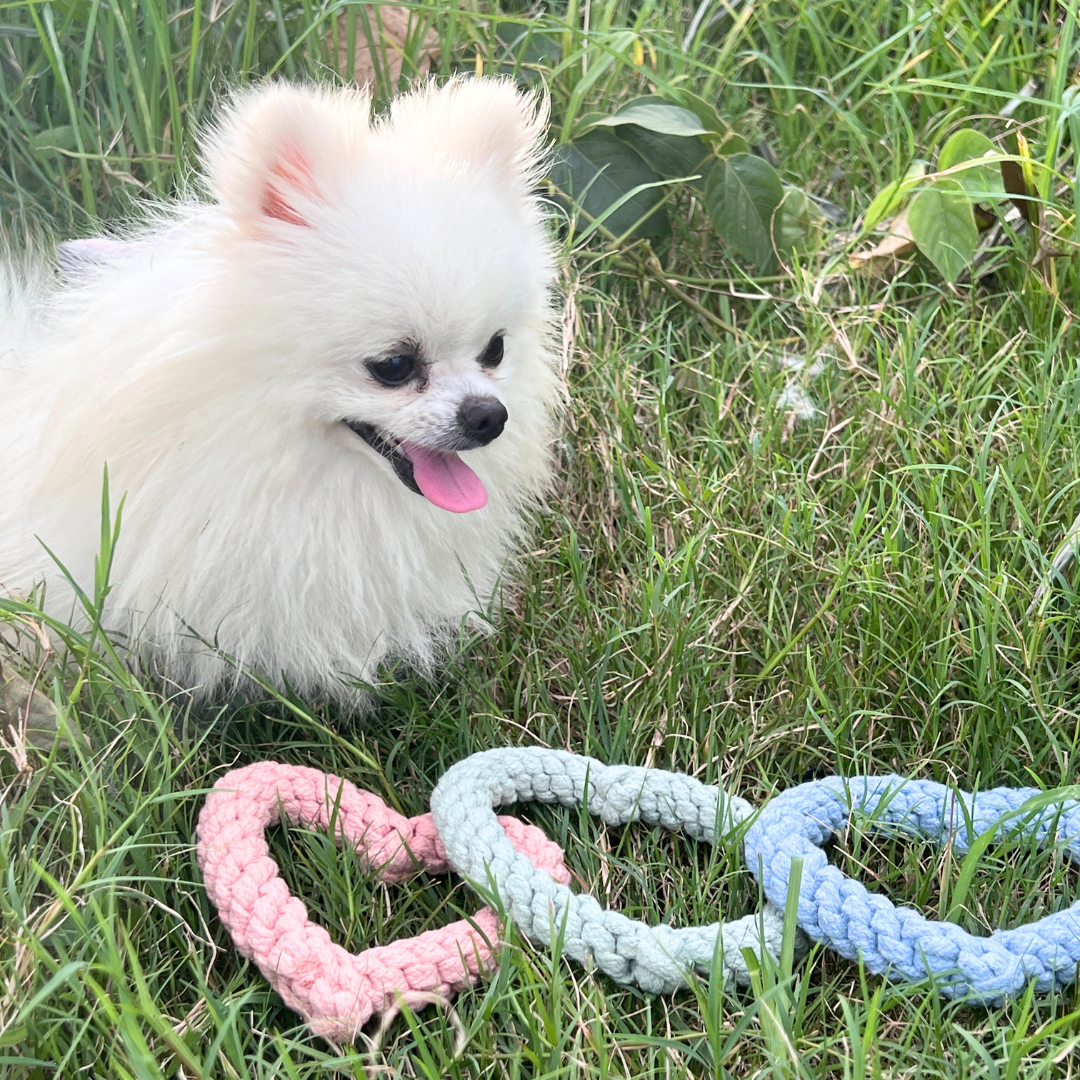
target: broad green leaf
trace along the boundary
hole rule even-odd
[[[536,68],[553,68],[562,60],[562,46],[558,39],[551,35],[536,32],[528,25],[516,20],[506,19],[498,21],[495,27],[495,37],[509,54],[499,68],[501,73],[515,76],[523,84],[531,87],[540,81],[540,75]]]
[[[749,154],[737,154],[727,158],[720,158],[710,173],[705,196],[706,208],[714,228],[724,241],[762,270],[768,267],[774,256],[773,241],[774,219],[783,216],[777,213],[785,194],[782,183],[772,166],[762,159]]]
[[[29,139],[29,147],[34,154],[50,153],[58,150],[75,151],[77,147],[74,130],[71,125],[62,125],[38,133]]]
[[[69,19],[84,25],[89,21],[93,5],[90,0],[53,0],[53,5],[65,20]]]
[[[1005,193],[999,166],[1001,153],[988,137],[973,129],[963,129],[954,134],[946,143],[938,156],[937,171],[942,172],[958,166],[965,166],[950,177],[959,182],[971,197],[980,200],[1003,198]]]
[[[809,238],[813,230],[821,226],[825,218],[814,202],[799,188],[784,184],[784,194],[779,229],[774,229],[777,250],[785,254],[792,252],[803,253],[806,249]]]
[[[698,137],[688,138],[660,134],[632,125],[616,129],[615,133],[618,138],[632,147],[654,170],[661,178],[672,179],[698,175],[699,179],[693,182],[696,187],[704,187],[705,164],[711,164],[711,152],[704,142]]]
[[[889,184],[877,194],[865,212],[862,229],[863,234],[871,231],[881,221],[893,215],[899,207],[904,198],[918,183],[926,173],[927,163],[920,159],[916,159],[909,166],[903,178]]]
[[[918,193],[912,202],[907,216],[913,239],[920,250],[935,266],[947,282],[954,282],[969,264],[977,249],[978,233],[970,199],[959,181],[948,178],[936,182]]]
[[[656,98],[636,98],[610,116],[593,113],[587,114],[574,125],[576,134],[600,127],[611,128],[618,138],[632,147],[654,170],[661,177],[669,179],[698,175],[695,186],[703,188],[705,167],[710,156],[709,148],[698,135],[706,133],[692,112]]]
[[[728,123],[721,118],[716,108],[704,99],[688,90],[678,87],[669,87],[664,90],[664,94],[679,106],[694,114],[707,133],[703,137],[712,147],[716,155],[728,155],[750,152],[749,144],[742,136],[735,133]]]
[[[1000,153],[988,137],[974,129],[962,129],[951,136],[939,153],[938,162],[938,171],[944,171],[964,161],[982,157],[989,153],[994,154]]]
[[[624,105],[613,115],[593,122],[597,126],[618,127],[622,125],[632,124],[658,134],[685,137],[694,137],[708,134],[708,129],[703,127],[693,112],[655,97],[637,98]]]
[[[573,138],[579,138],[594,127],[601,120],[606,118],[609,114],[593,111],[582,114],[576,118],[573,127]]]
[[[730,130],[726,133],[713,135],[708,138],[712,144],[714,153],[719,156],[732,156],[736,154],[750,154],[749,144],[745,138]]]
[[[688,90],[676,87],[665,88],[664,94],[676,104],[693,113],[701,124],[707,131],[724,135],[730,131],[730,127],[720,116],[715,107],[704,99]]]
[[[552,184],[565,201],[578,207],[591,222],[597,220],[639,186],[658,183],[658,175],[635,150],[608,131],[595,130],[574,141],[557,147],[550,177]],[[615,237],[654,238],[665,236],[671,231],[663,204],[664,192],[658,187],[634,193],[602,220],[602,227]]]

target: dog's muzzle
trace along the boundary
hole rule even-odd
[[[370,423],[346,420],[345,424],[356,434],[388,461],[403,484],[418,495],[423,495],[415,480],[413,463],[397,444],[386,437]]]
[[[502,434],[508,418],[506,407],[496,398],[485,396],[469,396],[464,399],[458,409],[456,419],[460,434],[465,441],[465,445],[457,445],[454,449],[469,449],[488,445]]]
[[[498,399],[487,395],[471,395],[462,400],[456,412],[454,427],[434,446],[396,438],[367,422],[345,419],[344,423],[390,464],[400,481],[408,488],[440,508],[456,513],[465,513],[483,508],[489,499],[486,489],[478,474],[458,456],[458,452],[477,449],[488,445],[502,434],[508,419],[507,409]]]

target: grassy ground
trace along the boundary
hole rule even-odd
[[[206,787],[230,764],[267,757],[331,768],[415,814],[448,764],[484,746],[533,742],[685,770],[758,801],[816,771],[893,770],[972,786],[1070,783],[1080,731],[1077,598],[1066,574],[1030,615],[1026,611],[1077,508],[1080,384],[1074,309],[1080,287],[1074,260],[1058,260],[1052,286],[1007,251],[977,285],[946,290],[922,261],[886,280],[839,274],[844,234],[826,234],[818,254],[786,276],[750,281],[703,228],[701,210],[685,199],[674,206],[675,240],[664,255],[684,297],[626,270],[627,257],[591,243],[566,255],[569,413],[559,489],[540,521],[519,594],[492,636],[469,641],[436,683],[409,677],[381,689],[378,713],[362,726],[329,714],[315,701],[227,709],[189,721],[101,652],[76,649],[81,674],[45,672],[50,691],[89,742],[0,754],[0,1069],[9,1077],[311,1077],[376,1067],[411,1077],[929,1076],[1002,1077],[1075,1076],[1080,1004],[1077,990],[990,1011],[947,1002],[925,987],[890,986],[825,953],[746,992],[705,985],[666,1000],[641,997],[515,940],[494,979],[455,1001],[464,1047],[452,1014],[433,1009],[394,1022],[378,1050],[335,1054],[309,1035],[230,946],[204,896],[192,852],[193,825]],[[710,7],[684,50],[691,11],[670,0],[576,4],[564,11],[507,10],[560,34],[565,58],[548,73],[556,124],[658,86],[692,86],[753,141],[767,139],[786,178],[858,215],[879,187],[954,128],[973,122],[1000,134],[994,113],[1034,75],[1042,89],[1015,114],[1038,145],[1070,78],[1054,80],[1055,49],[1065,8],[1052,2],[789,0]],[[86,234],[184,179],[194,126],[208,115],[216,89],[268,72],[326,77],[332,8],[264,0],[183,7],[154,0],[8,2],[0,19],[0,212],[6,237]],[[633,916],[682,924],[743,915],[759,902],[735,849],[711,851],[639,828],[613,832],[580,815],[530,811],[565,847],[578,883]],[[1078,881],[1060,853],[1009,845],[992,850],[958,905],[959,860],[947,851],[852,835],[838,843],[833,860],[869,884],[978,933],[1035,919],[1070,904]],[[363,879],[354,860],[313,835],[273,837],[286,878],[341,944],[356,950],[447,921],[475,905],[461,883],[428,880],[388,889]],[[417,8],[441,36],[441,73],[501,60],[486,9]],[[794,376],[818,408],[800,421],[783,397]],[[739,329],[726,333],[684,298]],[[803,364],[793,374],[776,362],[782,352]]]

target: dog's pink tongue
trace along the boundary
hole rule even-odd
[[[401,447],[413,464],[414,478],[423,495],[436,506],[455,513],[464,513],[479,509],[486,505],[487,493],[483,483],[473,470],[454,452],[435,451],[409,442],[402,442]]]

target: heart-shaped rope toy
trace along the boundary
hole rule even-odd
[[[402,1001],[415,1009],[429,1002],[433,993],[444,997],[472,984],[490,964],[498,943],[499,920],[489,908],[471,919],[355,955],[333,943],[326,931],[309,921],[306,906],[290,894],[269,851],[264,832],[282,817],[310,829],[333,830],[336,839],[354,845],[365,866],[387,881],[402,880],[422,869],[439,874],[449,869],[429,813],[409,819],[391,809],[376,795],[315,769],[262,761],[230,772],[217,781],[201,812],[197,829],[197,856],[209,896],[240,952],[255,962],[289,1007],[303,1016],[315,1033],[336,1044],[353,1041],[369,1018]],[[507,817],[497,826],[506,840],[537,873],[551,880],[569,881],[561,850],[536,828]]]
[[[775,959],[781,951],[784,912],[768,904],[762,912],[732,922],[696,927],[649,926],[602,907],[592,896],[575,894],[547,874],[537,871],[525,856],[515,851],[498,822],[493,807],[529,800],[585,807],[611,826],[641,820],[714,844],[753,813],[750,804],[683,774],[630,766],[608,766],[586,756],[541,748],[511,748],[480,752],[449,768],[431,796],[432,814],[451,867],[481,888],[490,883],[526,938],[550,946],[553,926],[562,936],[562,952],[580,962],[591,961],[614,980],[654,993],[668,993],[686,984],[690,972],[711,970],[718,947],[725,981],[749,982],[749,971],[742,949],[767,950]]]
[[[872,893],[831,865],[820,845],[846,825],[854,808],[873,816],[869,828],[890,827],[909,836],[948,842],[959,852],[968,852],[976,838],[988,832],[1033,837],[1043,845],[1056,835],[1070,858],[1080,863],[1080,803],[1072,799],[1029,813],[1017,814],[1028,800],[1041,794],[1037,789],[997,788],[973,795],[927,780],[907,780],[896,775],[880,777],[829,778],[792,788],[771,800],[746,832],[745,851],[748,866],[759,877],[769,900],[783,906],[786,901],[793,859],[802,859],[797,922],[809,935],[852,961],[861,957],[868,970],[914,981],[933,977],[946,995],[998,1006],[1007,997],[1023,993],[1032,980],[1041,993],[1073,983],[1080,956],[1080,902],[1027,926],[994,932],[990,938],[972,936],[955,923],[930,921],[912,908],[897,908],[884,896]]]

